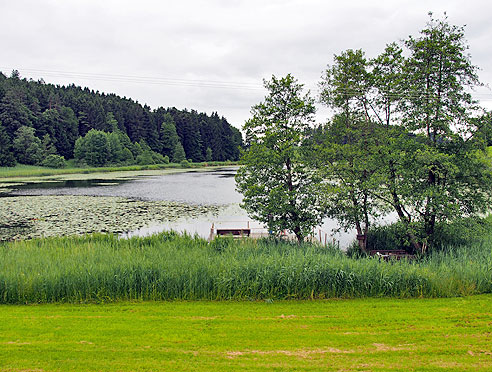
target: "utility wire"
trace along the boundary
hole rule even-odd
[[[24,69],[15,69],[20,72],[35,73],[53,77],[60,77],[86,79],[103,81],[135,83],[158,85],[180,86],[191,87],[221,88],[226,89],[255,90],[262,90],[264,89],[262,85],[251,83],[224,81],[194,79],[182,79],[163,77],[145,76],[125,75],[111,74],[89,73],[53,70],[31,69],[22,68]],[[9,68],[0,67],[1,70],[9,70]]]
[[[129,83],[160,85],[187,87],[212,88],[240,90],[250,90],[257,91],[266,89],[262,85],[251,83],[224,81],[197,79],[183,79],[164,77],[111,74],[91,73],[67,71],[35,69],[24,68],[22,69],[10,69],[24,72],[41,74],[52,77],[74,78],[90,80]],[[402,98],[415,99],[425,97],[431,98],[437,96],[431,92],[400,92],[396,91],[390,92],[381,92],[385,98]],[[360,88],[338,87],[330,91],[333,93],[347,96],[362,95],[371,91]],[[492,93],[464,92],[471,95],[475,99],[482,99],[486,101],[492,100]],[[4,67],[0,67],[0,70],[9,70],[9,68]],[[446,95],[447,97],[452,99],[452,96]]]
[[[432,98],[436,98],[439,96],[435,93],[431,92],[405,92],[391,91],[393,92],[377,90],[386,98],[407,98],[412,99],[425,97]],[[375,89],[367,89],[369,90],[362,89],[341,87],[337,87],[329,91],[328,95],[336,95],[340,94],[346,96],[362,96],[366,95],[371,96]],[[480,97],[487,99],[487,98],[492,100],[492,93],[484,93],[464,91],[459,94],[469,94],[472,98],[477,99]],[[445,94],[441,93],[441,98],[445,97],[452,99],[458,96],[451,94]]]

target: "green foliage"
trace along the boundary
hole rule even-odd
[[[183,147],[181,143],[179,142],[177,142],[174,149],[172,161],[175,163],[179,163],[185,160],[186,160],[186,155]]]
[[[309,169],[303,145],[315,112],[314,103],[311,97],[302,94],[303,87],[290,74],[278,80],[274,75],[270,81],[265,81],[265,87],[269,90],[269,94],[262,103],[252,107],[253,117],[246,122],[243,128],[246,133],[247,149],[243,153],[241,160],[242,165],[236,176],[236,189],[243,194],[243,206],[252,217],[268,225],[269,229],[277,234],[286,229],[293,232],[301,242],[321,220],[324,213],[321,194],[321,179],[317,173]]]
[[[492,230],[492,221],[490,216],[486,218],[469,217],[457,219],[450,222],[441,222],[436,225],[433,244],[434,251],[454,249],[467,246],[478,245],[484,236],[488,236]],[[368,250],[398,250],[402,249],[413,254],[413,248],[408,238],[406,231],[406,226],[401,222],[397,222],[392,224],[374,227],[369,230],[367,246]],[[417,226],[416,231],[423,229]]]
[[[106,163],[117,164],[123,163],[128,160],[128,153],[124,153],[124,149],[121,143],[119,133],[117,132],[106,133],[109,147],[109,158]]]
[[[151,154],[153,162],[153,164],[165,164],[169,163],[169,158],[166,159],[164,156],[159,153],[155,152],[152,151]]]
[[[26,98],[22,87],[18,85],[19,79],[15,77],[11,77],[13,83],[9,88],[8,84],[8,79],[2,82],[2,85],[7,86],[8,88],[0,101],[0,120],[2,123],[10,138],[13,139],[17,130],[22,126],[31,127],[35,117],[33,113],[29,108],[29,104],[32,103]]]
[[[213,157],[213,153],[211,148],[209,147],[207,147],[206,151],[206,155],[205,160],[209,162],[210,161],[212,161]]]
[[[145,140],[143,139],[142,139],[138,142],[140,146],[140,147],[142,150],[142,152],[151,152],[152,150]]]
[[[436,20],[432,18],[418,38],[411,37],[404,43],[409,55],[405,58],[402,48],[393,43],[377,58],[367,61],[362,51],[349,50],[336,57],[334,66],[328,68],[323,79],[321,99],[338,113],[331,125],[337,129],[332,137],[319,146],[320,163],[324,166],[326,179],[333,180],[332,188],[328,188],[330,198],[338,196],[333,216],[339,219],[342,224],[355,225],[359,234],[366,235],[371,217],[376,218],[378,212],[391,209],[396,212],[414,251],[424,253],[430,247],[439,247],[438,226],[457,219],[480,215],[489,211],[492,200],[492,176],[490,164],[483,157],[486,134],[483,128],[489,119],[471,98],[469,88],[479,84],[476,71],[467,54],[463,28],[449,25],[446,20]],[[346,126],[336,126],[337,121],[341,122]]]
[[[141,143],[135,142],[132,147],[132,151],[133,155],[135,158],[143,154],[143,150],[140,144]]]
[[[80,162],[84,162],[91,166],[104,166],[111,158],[111,149],[107,133],[99,130],[91,129],[85,136],[78,139],[75,146],[75,157]]]
[[[106,126],[106,130],[104,131],[111,132],[117,132],[119,129],[118,122],[115,118],[113,112],[112,113],[111,111],[106,113],[106,121],[105,119]]]
[[[45,134],[42,139],[42,146],[43,152],[46,156],[49,155],[56,154],[57,151],[49,134]]]
[[[162,155],[152,151],[149,145],[143,140],[134,144],[132,144],[127,135],[120,131],[108,133],[102,131],[90,130],[85,136],[78,139],[75,145],[75,157],[79,164],[87,164],[91,166],[100,166],[128,164],[134,164],[135,162],[139,165],[166,164],[166,160]],[[138,154],[135,159],[133,153]]]
[[[185,160],[180,161],[180,163],[179,163],[182,168],[190,168],[191,166],[190,162],[188,160],[184,159]]]
[[[78,87],[73,84],[66,86],[60,86],[21,77],[17,73],[7,78],[0,73],[5,78],[0,78],[0,119],[8,137],[13,141],[15,132],[22,126],[34,128],[36,137],[42,138],[49,134],[57,154],[69,159],[74,156],[75,142],[79,136],[84,136],[92,129],[108,132],[121,132],[133,142],[145,140],[151,150],[172,158],[175,142],[181,140],[189,157],[195,162],[204,160],[206,147],[211,147],[214,152],[215,160],[221,161],[230,160],[238,160],[242,139],[239,131],[215,113],[211,116],[191,110],[178,110],[174,108],[165,109],[161,107],[154,110],[133,100]],[[134,158],[141,154],[137,148],[134,152],[129,143],[121,142],[122,147],[131,149]]]
[[[144,151],[142,154],[137,156],[136,160],[138,165],[154,164],[153,156],[151,151]]]
[[[5,167],[12,167],[16,165],[16,160],[14,154],[13,155],[12,143],[6,131],[1,122],[0,123],[0,166]]]
[[[164,156],[168,156],[169,158],[173,158],[174,151],[179,140],[173,118],[169,113],[164,115],[164,120],[161,125],[160,134],[160,140],[162,145],[161,152]]]
[[[62,156],[54,154],[50,154],[42,161],[41,165],[46,167],[59,169],[60,168],[65,168],[67,164],[65,158]]]
[[[39,164],[44,156],[43,151],[41,140],[35,136],[35,131],[33,127],[21,126],[15,133],[13,144],[14,149],[17,161],[21,163],[30,165]]]

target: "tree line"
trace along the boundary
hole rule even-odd
[[[192,110],[160,107],[154,110],[131,99],[113,94],[107,94],[73,85],[65,86],[47,84],[42,80],[36,81],[20,77],[19,72],[14,70],[9,77],[0,72],[0,166],[14,166],[17,162],[28,164],[42,164],[50,155],[52,160],[61,157],[68,159],[77,158],[77,160],[93,165],[100,164],[100,159],[92,163],[92,158],[82,151],[75,151],[78,140],[79,147],[97,139],[105,143],[92,147],[104,149],[94,158],[103,158],[106,153],[106,163],[116,164],[138,162],[137,157],[141,161],[154,161],[188,159],[194,162],[238,160],[242,143],[241,133],[215,112],[210,115]],[[113,153],[108,157],[107,153],[112,149]],[[93,131],[99,132],[96,137]]]
[[[489,212],[492,199],[492,174],[486,146],[490,143],[491,115],[472,98],[469,89],[480,84],[476,67],[470,62],[463,27],[450,25],[445,18],[437,21],[430,13],[430,21],[417,37],[409,37],[405,42],[388,44],[383,52],[375,58],[367,58],[363,50],[347,50],[335,56],[333,61],[322,74],[319,101],[333,110],[335,115],[325,124],[314,128],[314,99],[292,75],[264,82],[269,94],[264,101],[253,107],[252,116],[244,126],[247,148],[242,157],[244,165],[236,176],[237,187],[244,195],[244,206],[252,216],[265,223],[276,233],[288,228],[301,241],[326,217],[336,218],[343,229],[356,229],[359,247],[366,251],[368,231],[379,216],[392,212],[396,215],[406,240],[414,252],[422,254],[435,245],[438,226],[467,217],[475,217]]]

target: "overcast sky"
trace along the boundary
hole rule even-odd
[[[429,10],[439,17],[446,11],[452,24],[464,25],[473,63],[482,69],[479,74],[482,82],[492,85],[491,43],[492,35],[492,2],[469,0],[422,1],[316,0],[232,0],[182,1],[64,0],[57,1],[37,0],[0,0],[0,70],[9,76],[12,69],[18,69],[22,77],[44,80],[51,83],[87,86],[92,89],[128,97],[155,108],[159,106],[195,109],[209,114],[216,111],[239,129],[249,116],[251,106],[263,100],[262,79],[291,73],[315,95],[322,71],[333,61],[333,55],[348,49],[363,49],[369,58],[381,53],[386,44],[415,35],[426,25]],[[492,90],[481,87],[474,95],[492,110]],[[320,108],[317,119],[323,121],[327,119],[328,111]]]

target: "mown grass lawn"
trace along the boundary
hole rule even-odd
[[[471,297],[444,299],[373,299],[259,302],[153,302],[82,305],[66,304],[0,306],[0,371],[254,371],[258,370],[283,371],[492,371],[492,294]]]

